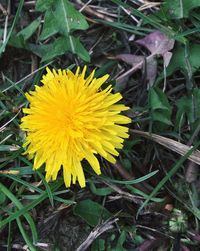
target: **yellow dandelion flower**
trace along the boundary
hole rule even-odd
[[[85,79],[86,66],[80,74],[80,68],[78,67],[75,74],[69,70],[50,71],[47,67],[47,74],[43,76],[42,80],[43,86],[35,86],[35,90],[25,94],[30,104],[29,108],[24,108],[23,112],[27,115],[22,118],[21,129],[27,132],[24,147],[27,147],[25,154],[28,154],[29,158],[34,158],[33,170],[38,170],[45,162],[46,180],[56,180],[58,172],[62,166],[65,184],[68,188],[72,181],[73,185],[77,179],[81,187],[85,187],[85,179],[81,161],[85,158],[97,174],[101,173],[99,161],[96,156],[98,154],[110,162],[115,163],[115,157],[119,154],[116,149],[122,149],[124,138],[128,138],[128,128],[120,124],[126,124],[131,122],[130,118],[119,114],[123,111],[129,109],[124,105],[115,103],[122,99],[121,93],[111,94],[112,89],[110,84],[106,89],[102,90],[100,88],[104,82],[108,79],[109,75],[106,75],[100,78],[94,78],[95,70]]]

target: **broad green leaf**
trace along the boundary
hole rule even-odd
[[[87,62],[90,62],[90,56],[88,52],[83,46],[80,41],[79,38],[73,37],[72,36],[72,40],[74,45],[75,52],[74,53],[76,54],[82,59]],[[72,52],[74,51],[69,50]]]
[[[88,28],[88,24],[85,18],[80,12],[76,10],[70,2],[66,0],[56,0],[58,1],[54,1],[54,3],[53,8],[48,8],[46,11],[44,20],[44,24],[42,32],[40,39],[43,40],[59,32],[60,33],[68,37],[69,37],[71,32],[74,30],[84,30]],[[72,44],[71,44],[72,50],[73,52],[73,44]],[[74,43],[73,42],[72,40],[70,43]]]
[[[4,193],[0,193],[0,205],[4,203],[6,199],[6,195]]]
[[[73,53],[77,53],[76,49],[78,48],[79,49],[81,45],[80,42],[78,43],[79,40],[74,40],[70,33],[74,30],[84,30],[88,28],[88,26],[87,22],[82,14],[76,10],[70,2],[66,0],[58,0],[56,1],[55,2],[55,12],[54,10],[55,21],[57,25],[58,29],[59,32],[66,36],[69,40],[70,50]]]
[[[179,70],[184,74],[188,74],[188,67],[186,61],[186,51],[184,46],[179,45],[173,49],[173,55],[169,65],[168,66],[166,70],[166,76],[170,76],[171,75],[178,70]],[[194,44],[194,43],[188,47],[187,51],[188,57],[188,59],[192,73],[195,73],[200,67],[200,62],[199,58],[200,50],[200,45],[198,44]],[[157,79],[155,86],[156,85],[157,86],[161,81],[164,78],[164,74],[162,73]]]
[[[96,240],[92,243],[91,247],[91,251],[105,251],[105,240],[103,239],[94,239]]]
[[[115,250],[120,251],[126,251],[126,250],[123,246],[124,243],[126,239],[126,232],[124,231],[122,231],[117,242],[117,244],[113,251]]]
[[[58,27],[59,28],[54,17],[53,11],[50,9],[48,9],[45,13],[43,29],[42,28],[42,32],[40,36],[40,40],[44,40],[53,35],[57,33],[59,31]]]
[[[176,104],[177,108],[176,121],[176,125],[175,127],[177,131],[181,126],[186,118],[192,130],[196,128],[196,123],[197,125],[200,121],[200,90],[199,88],[195,88],[192,92],[190,96],[184,96],[177,100]]]
[[[34,44],[29,45],[29,49],[33,51],[35,53],[42,58],[42,62],[50,60],[56,57],[64,54],[67,52],[71,52],[76,54],[85,61],[89,62],[90,60],[89,54],[88,53],[85,49],[80,42],[78,38],[72,37],[71,36],[71,41],[72,39],[74,47],[74,51],[71,50],[70,43],[70,38],[68,37],[63,36],[58,38],[55,41],[49,44],[45,45],[32,45]]]
[[[160,111],[158,110],[156,111],[154,111],[151,115],[151,119],[154,121],[160,122],[170,126],[171,124],[172,126],[172,123],[170,119],[171,115],[171,112],[170,114],[167,112],[165,112],[161,110]]]
[[[91,181],[89,182],[91,191],[96,195],[101,196],[105,196],[111,194],[113,191],[113,189],[109,187],[96,188],[95,184]]]
[[[14,47],[17,48],[24,48],[26,47],[26,43],[23,36],[22,35],[12,34],[10,38],[8,43],[9,45]]]
[[[92,226],[96,226],[101,220],[105,220],[109,218],[111,216],[110,212],[101,205],[89,199],[86,199],[77,204],[74,208],[74,214],[79,216],[85,220],[88,224]]]
[[[42,32],[40,36],[40,40],[44,40],[58,33],[62,36],[58,37],[53,43],[39,46],[35,46],[35,51],[38,55],[42,57],[42,62],[49,60],[55,57],[63,54],[68,51],[72,52],[73,54],[77,54],[80,58],[89,63],[90,59],[89,52],[84,48],[79,39],[73,36],[72,32],[76,30],[84,30],[88,28],[88,24],[84,16],[77,10],[74,7],[68,0],[58,0],[53,2],[45,0],[44,3],[41,0],[37,6],[41,11],[46,11],[45,14],[44,23]]]
[[[165,94],[157,88],[158,89],[150,88],[149,90],[149,94],[151,109],[154,110],[160,109],[163,110],[169,110],[169,105]]]
[[[149,104],[150,114],[152,121],[158,121],[163,123],[167,125],[171,125],[171,117],[172,109],[168,101],[166,94],[162,92],[159,88],[153,88],[153,87],[149,89]]]
[[[85,18],[80,12],[76,10],[72,4],[67,0],[59,0],[55,1],[55,12],[54,10],[55,19],[57,20],[57,24],[59,28],[59,31],[63,33],[64,35],[68,36],[71,31],[76,30],[84,30],[88,28],[88,24]]]
[[[200,6],[200,1],[198,0],[168,0],[163,3],[164,10],[165,9],[167,9],[170,16],[171,16],[172,19],[173,17],[177,19],[186,18],[188,17],[191,10]]]
[[[56,57],[57,56],[63,55],[65,52],[70,50],[70,47],[68,39],[64,37],[59,37],[53,42],[49,44],[45,45],[33,45],[33,44],[29,46],[32,51],[42,58],[42,62],[49,60]]]
[[[186,73],[187,71],[186,62],[185,49],[183,46],[179,46],[173,51],[173,55],[170,63],[168,67],[167,68],[167,76],[171,75],[174,72],[179,69],[183,72]],[[189,53],[188,57],[191,67],[192,72],[194,73],[196,71],[200,68],[200,62],[199,58],[200,52],[200,45],[198,44],[191,44],[193,45],[189,47],[188,55]]]
[[[18,48],[23,48],[27,49],[27,44],[26,40],[28,40],[33,34],[36,30],[40,24],[41,20],[41,18],[38,18],[35,20],[29,25],[16,34],[14,32],[12,33],[8,42],[9,45]]]
[[[176,105],[178,109],[177,108],[176,119],[175,129],[178,130],[182,126],[184,121],[186,116],[188,120],[191,125],[192,118],[191,109],[192,102],[191,104],[191,99],[188,97],[184,96],[177,100]]]
[[[23,36],[23,37],[25,41],[31,37],[36,30],[40,24],[41,20],[41,18],[38,18],[32,22],[26,27],[18,33],[17,32],[17,36],[21,36],[19,35]]]
[[[45,12],[43,11],[47,10],[52,6],[55,1],[56,0],[37,0],[36,3],[36,7],[35,7],[37,11]]]

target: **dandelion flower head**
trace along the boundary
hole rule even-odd
[[[81,187],[85,187],[85,178],[81,161],[86,159],[98,176],[101,173],[100,166],[97,156],[98,154],[110,162],[115,164],[116,160],[115,157],[119,155],[117,150],[123,147],[124,138],[128,138],[128,128],[122,124],[130,123],[130,119],[120,113],[128,109],[124,104],[115,104],[123,98],[120,93],[111,94],[112,88],[111,84],[103,90],[101,88],[102,84],[108,79],[109,75],[105,75],[100,78],[94,78],[95,70],[87,78],[85,77],[86,67],[80,73],[80,68],[78,67],[75,74],[69,70],[51,70],[47,68],[47,74],[42,76],[42,86],[35,86],[35,90],[25,94],[30,104],[28,108],[24,108],[23,111],[26,115],[22,118],[21,129],[27,132],[24,146],[30,159],[34,158],[33,170],[37,170],[45,163],[46,180],[56,180],[59,170],[63,168],[63,173],[65,185],[69,187],[71,183],[75,184],[77,179]]]

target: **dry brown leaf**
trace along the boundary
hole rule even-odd
[[[120,54],[116,56],[116,59],[121,60],[128,64],[136,67],[136,69],[140,69],[142,68],[142,64],[145,59],[145,57],[144,56],[140,56],[132,54]]]
[[[137,43],[144,46],[145,47],[154,55],[162,55],[164,62],[165,68],[168,65],[172,56],[173,55],[169,52],[174,46],[174,39],[171,39],[168,37],[163,33],[159,31],[155,31],[155,32],[149,34],[143,38],[135,41]]]
[[[157,73],[157,59],[156,61],[155,57],[149,57],[145,59],[145,57],[143,56],[131,54],[120,54],[116,56],[116,59],[121,60],[127,63],[128,64],[132,65],[133,68],[134,66],[135,71],[142,68],[144,65],[144,61],[146,64],[145,63],[146,68],[146,78],[148,82],[148,86],[152,86],[155,80]]]
[[[162,145],[170,150],[174,151],[174,152],[178,153],[183,156],[192,148],[192,146],[188,146],[177,141],[155,134],[150,134],[149,132],[145,132],[137,130],[132,130],[134,129],[130,130],[132,133],[137,134],[154,141]],[[200,165],[200,151],[198,150],[194,151],[188,158],[189,159],[199,165]]]

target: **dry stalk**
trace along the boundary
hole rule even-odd
[[[177,141],[155,134],[132,129],[131,132],[131,133],[140,135],[144,137],[162,145],[170,150],[174,151],[174,152],[178,153],[183,156],[192,148],[192,146],[188,146]],[[200,165],[200,152],[199,150],[195,150],[188,158],[188,159],[194,162],[199,165]]]
[[[113,228],[114,227],[113,224],[117,222],[120,219],[116,218],[114,219],[109,219],[101,224],[95,227],[86,239],[76,250],[77,251],[84,251],[89,249],[87,248],[91,245],[94,240],[98,238],[98,236],[107,231]]]

